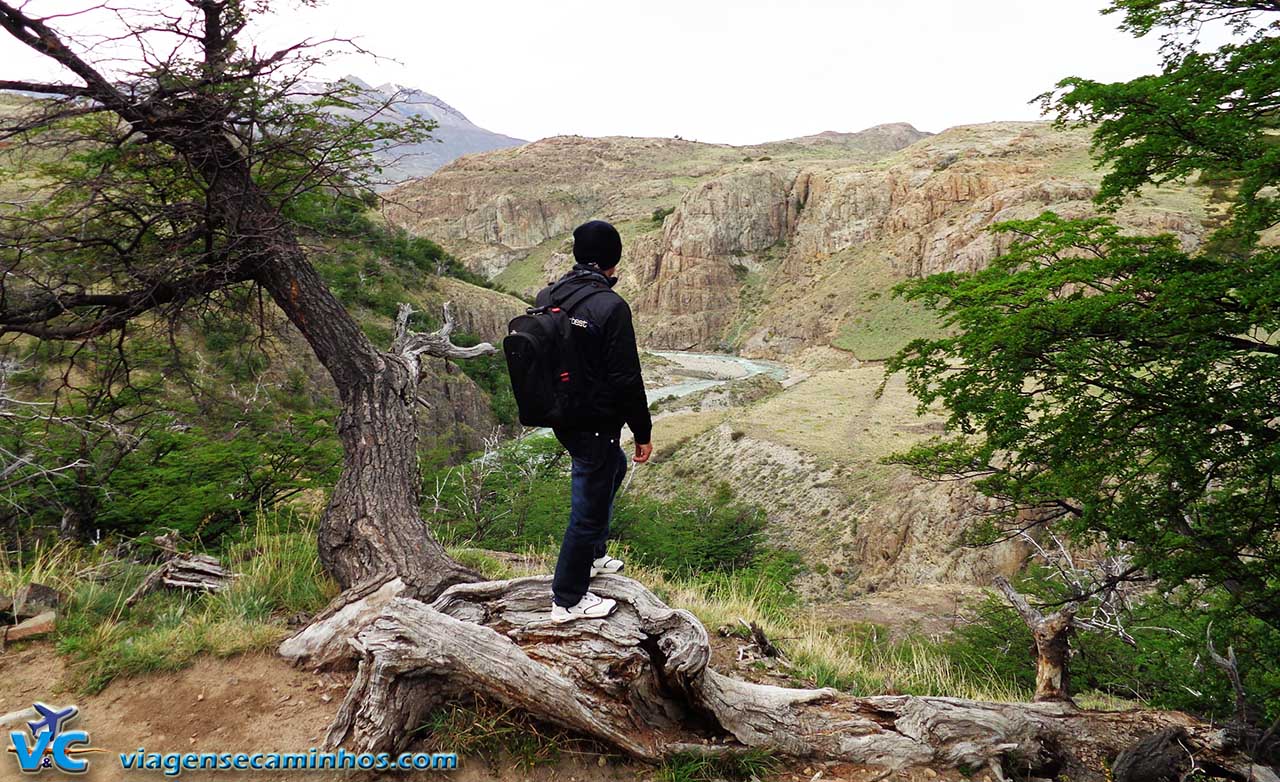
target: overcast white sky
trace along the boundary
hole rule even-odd
[[[1114,29],[1118,18],[1098,15],[1105,0],[606,0],[456,0],[331,0],[317,9],[294,8],[259,23],[253,36],[263,46],[281,45],[303,36],[345,35],[392,61],[353,56],[333,59],[319,76],[357,75],[374,84],[392,80],[436,94],[486,128],[529,140],[558,134],[672,136],[715,142],[752,143],[832,130],[853,131],[884,122],[907,121],[929,132],[964,123],[1037,118],[1039,110],[1027,102],[1068,74],[1114,81],[1157,70],[1156,40],[1137,40]],[[50,77],[49,69],[7,36],[0,35],[0,72],[5,78]],[[37,15],[67,8],[70,0],[29,0],[27,12]]]

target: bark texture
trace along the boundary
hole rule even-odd
[[[1023,595],[1017,592],[1004,576],[998,576],[994,581],[995,586],[1002,592],[1032,632],[1036,654],[1036,680],[1035,701],[1073,703],[1070,692],[1070,639],[1075,630],[1076,604],[1069,603],[1048,616],[1031,606]]]
[[[204,592],[219,592],[229,586],[235,576],[221,565],[216,557],[204,554],[174,554],[149,574],[125,602],[125,606],[131,606],[144,596],[158,588],[183,589]]]
[[[549,577],[454,585],[429,604],[409,597],[389,597],[346,647],[358,664],[358,674],[328,734],[328,744],[364,751],[401,751],[431,709],[464,692],[480,693],[564,728],[600,739],[637,758],[655,761],[679,752],[730,753],[753,747],[799,757],[834,760],[897,769],[915,766],[987,768],[998,774],[1086,780],[1106,778],[1104,763],[1151,732],[1177,728],[1197,755],[1226,769],[1248,769],[1248,763],[1225,746],[1222,732],[1176,712],[1086,712],[1064,703],[985,703],[952,698],[900,696],[855,697],[828,689],[790,689],[739,681],[708,668],[711,641],[702,625],[688,612],[668,607],[637,582],[617,575],[594,579],[593,592],[618,600],[618,609],[606,620],[549,621]],[[308,660],[304,644],[294,638],[290,656]]]

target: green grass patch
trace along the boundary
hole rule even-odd
[[[446,545],[514,552],[559,546],[569,513],[569,457],[552,436],[533,436],[504,445],[484,458],[461,465],[428,469],[424,477],[424,515]],[[763,537],[765,515],[760,508],[737,502],[727,486],[719,486],[705,496],[689,493],[666,501],[627,491],[620,492],[615,504],[610,538],[617,544],[628,547],[634,559],[670,572],[701,572],[742,569],[752,566],[765,552]]]
[[[831,343],[834,347],[848,351],[863,360],[882,360],[891,356],[913,339],[940,336],[943,332],[943,326],[935,314],[920,304],[907,301],[893,294],[894,286],[902,280],[889,264],[882,250],[869,246],[834,258],[829,262],[833,270],[815,291],[843,310],[840,327]]]
[[[842,322],[837,335],[832,341],[833,346],[851,353],[861,360],[884,360],[895,354],[914,339],[939,336],[943,328],[936,315],[921,305],[895,297],[886,291],[868,291],[854,302],[853,312]]]
[[[656,777],[661,782],[719,782],[723,780],[745,781],[761,779],[781,771],[785,765],[782,757],[763,750],[751,749],[738,752],[713,755],[704,753],[690,752],[681,753],[665,760],[659,768]]]
[[[221,552],[221,559],[239,576],[225,592],[207,595],[159,589],[128,607],[124,603],[154,566],[112,559],[93,550],[56,546],[37,550],[22,565],[8,560],[0,561],[0,584],[7,590],[20,583],[36,581],[63,589],[70,598],[56,629],[55,640],[59,652],[69,657],[69,686],[79,692],[96,693],[117,678],[184,668],[200,655],[228,656],[271,648],[289,633],[287,619],[298,613],[314,613],[338,593],[336,586],[323,573],[317,557],[314,523],[284,513],[260,515],[252,529]]]
[[[493,283],[525,297],[531,297],[548,283],[545,264],[552,254],[564,244],[565,237],[561,235],[545,241],[523,258],[513,261],[501,272],[493,278]]]

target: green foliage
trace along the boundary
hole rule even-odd
[[[212,542],[264,508],[270,508],[310,487],[326,488],[335,480],[341,453],[331,424],[332,412],[245,411],[233,421],[219,420],[189,409],[182,413],[153,413],[134,448],[122,450],[115,441],[103,441],[86,454],[78,431],[52,431],[48,445],[57,462],[89,457],[79,480],[37,484],[17,497],[33,527],[55,527],[65,507],[78,508],[91,517],[92,530],[100,534],[118,533],[132,535],[171,528],[183,536]]]
[[[379,223],[370,218],[369,199],[348,195],[308,194],[290,201],[289,214],[297,223],[325,240],[328,246],[322,250],[326,280],[344,304],[364,306],[384,314],[394,315],[394,308],[388,313],[384,302],[389,296],[403,295],[403,286],[420,286],[428,276],[450,276],[479,287],[502,290],[486,278],[471,271],[431,239],[412,235],[402,228]],[[388,289],[362,293],[359,289],[361,285]]]
[[[179,140],[178,125],[191,124],[197,104],[202,122],[220,122],[224,141],[238,155],[235,175],[248,175],[266,203],[259,207],[264,215],[277,211],[300,227],[328,218],[349,234],[362,227],[354,212],[367,208],[378,169],[372,155],[386,145],[426,141],[435,124],[421,118],[399,118],[393,123],[363,117],[360,89],[348,83],[299,95],[297,78],[280,78],[281,73],[313,64],[304,46],[283,53],[266,69],[252,47],[235,47],[234,37],[246,20],[205,20],[195,11],[169,19],[177,36],[185,24],[202,30],[204,22],[228,24],[227,50],[192,60],[181,49],[155,69],[139,64],[140,86],[151,98],[127,111],[147,113],[149,122],[123,121],[112,112],[62,112],[48,102],[37,102],[13,140],[65,152],[56,156],[0,155],[0,174],[28,176],[33,189],[0,217],[0,262],[15,275],[9,297],[67,294],[71,291],[113,291],[126,298],[135,290],[161,291],[159,305],[173,301],[164,315],[176,326],[214,293],[249,279],[242,226],[210,207],[226,197],[227,165],[209,167],[191,159],[193,145]],[[62,340],[119,331],[122,324],[155,305],[129,306],[119,316],[109,303],[87,313],[104,320],[89,330],[75,305],[55,309],[48,317],[65,328],[35,329],[14,310],[15,324]],[[413,255],[440,251],[387,237],[393,251]],[[220,6],[222,16],[238,16],[239,4]],[[47,280],[32,286],[17,280]],[[148,143],[134,143],[143,132]]]
[[[490,404],[490,408],[499,423],[505,425],[514,425],[518,423],[518,409],[512,388],[504,353],[499,350],[494,353],[469,359],[457,361],[456,365],[470,378],[487,393]],[[465,332],[455,332],[452,336],[454,344],[464,347],[473,346],[481,341],[479,337]]]
[[[1141,38],[1158,29],[1163,30],[1161,37],[1168,56],[1176,56],[1198,43],[1198,36],[1206,24],[1223,24],[1234,34],[1240,36],[1252,36],[1265,33],[1268,26],[1274,30],[1277,26],[1274,20],[1268,24],[1264,11],[1275,8],[1255,0],[1113,0],[1112,5],[1104,10],[1103,14],[1122,14],[1121,28]]]
[[[437,535],[448,544],[509,551],[559,547],[569,512],[568,456],[552,436],[532,436],[504,445],[481,458],[456,467],[428,467],[424,479],[424,511]],[[793,559],[768,557],[761,538],[766,518],[760,509],[736,503],[727,487],[721,486],[710,498],[690,495],[664,500],[622,492],[615,503],[610,539],[627,548],[635,562],[656,566],[670,572],[735,572],[756,567],[766,580],[789,580],[795,566]]]
[[[249,426],[229,434],[212,433],[195,427],[182,429],[178,424],[155,430],[140,448],[127,455],[102,488],[109,497],[96,521],[101,529],[134,534],[147,529],[171,527],[185,537],[214,539],[249,518],[258,507],[269,507],[301,490],[315,480],[326,486],[334,479],[338,456],[330,422],[312,417],[288,417],[281,421],[266,413],[257,415],[261,429]]]
[[[674,207],[660,207],[655,209],[652,215],[652,222],[660,224],[664,222],[666,217],[674,213],[675,209]]]
[[[926,475],[974,477],[979,490],[1000,500],[1001,513],[974,537],[997,535],[1021,512],[1082,542],[1099,541],[1124,552],[1168,595],[1181,595],[1191,618],[1155,617],[1188,628],[1127,656],[1114,648],[1109,661],[1141,687],[1158,685],[1144,670],[1167,676],[1198,653],[1211,618],[1220,647],[1229,642],[1266,662],[1280,627],[1280,497],[1273,488],[1280,469],[1280,307],[1280,250],[1259,240],[1280,221],[1280,146],[1275,135],[1280,108],[1280,24],[1275,13],[1256,23],[1257,4],[1232,1],[1116,0],[1111,11],[1125,14],[1125,27],[1138,34],[1169,27],[1162,73],[1110,85],[1072,77],[1043,99],[1060,123],[1095,125],[1094,148],[1107,170],[1097,201],[1111,209],[1144,186],[1204,174],[1230,203],[1213,237],[1195,252],[1184,250],[1172,236],[1128,236],[1106,218],[1067,220],[1052,214],[995,227],[1015,241],[983,272],[939,274],[900,285],[899,294],[939,311],[952,335],[914,341],[887,363],[888,372],[903,372],[922,409],[938,404],[947,411],[950,434],[897,457]],[[1178,37],[1209,15],[1225,15],[1244,39],[1206,53]],[[1222,688],[1201,681],[1191,699],[1200,711],[1220,713]],[[1255,696],[1274,705],[1280,691],[1274,678],[1254,674]],[[1099,668],[1092,676],[1101,686],[1120,687]],[[1166,704],[1185,696],[1158,690]],[[1200,593],[1182,595],[1193,583]]]
[[[1273,662],[1280,657],[1280,633],[1253,618],[1222,612],[1184,589],[1169,595],[1154,594],[1136,605],[1128,622],[1135,645],[1126,644],[1116,635],[1084,631],[1073,636],[1071,666],[1073,688],[1082,694],[1099,693],[1160,708],[1184,710],[1221,723],[1235,717],[1234,691],[1224,671],[1208,662],[1204,642],[1211,625],[1216,648],[1224,654],[1226,645],[1233,644],[1246,691],[1256,698],[1254,706],[1262,712],[1265,721],[1280,718],[1280,675]],[[975,620],[960,626],[942,647],[961,669],[993,671],[996,676],[1028,690],[1035,689],[1035,650],[1029,629],[1007,602],[992,595],[978,609]],[[1018,584],[1020,591],[1037,592],[1046,587],[1031,574]]]
[[[1243,250],[1255,245],[1258,232],[1280,221],[1280,195],[1273,186],[1280,180],[1280,92],[1275,85],[1280,84],[1280,13],[1274,8],[1253,35],[1208,53],[1185,44],[1168,48],[1164,72],[1121,83],[1106,84],[1076,77],[1061,80],[1056,91],[1041,97],[1045,110],[1056,114],[1060,125],[1096,126],[1093,145],[1101,164],[1109,165],[1097,200],[1112,208],[1147,184],[1183,180],[1201,172],[1233,179],[1238,190],[1225,231]],[[1207,17],[1233,18],[1242,25],[1236,33],[1246,33],[1254,28],[1258,5],[1240,0],[1118,0],[1111,11],[1125,13],[1125,26],[1141,35],[1161,25],[1193,26]]]
[[[761,540],[766,520],[763,510],[756,506],[737,503],[729,485],[721,482],[709,497],[682,497],[674,501],[658,500],[642,496],[624,495],[617,504],[611,530],[611,537],[626,546],[642,560],[678,572],[741,571],[756,563],[763,553]]]
[[[1133,552],[1138,564],[1171,586],[1196,578],[1233,591],[1240,609],[1280,625],[1280,499],[1267,489],[1280,467],[1280,433],[1267,423],[1280,402],[1280,350],[1265,340],[1280,327],[1280,251],[1259,251],[1246,260],[1185,254],[1171,237],[1128,237],[1105,219],[1069,221],[1047,214],[1033,221],[1004,224],[998,230],[1023,237],[986,270],[969,274],[942,274],[902,285],[903,295],[937,308],[958,333],[948,338],[916,341],[889,362],[889,371],[904,371],[923,408],[941,401],[958,436],[912,449],[901,460],[928,474],[970,474],[984,493],[1008,500],[1010,511],[1025,507],[1058,514],[1064,529],[1082,539],[1098,535]]]

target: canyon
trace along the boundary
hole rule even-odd
[[[570,266],[571,228],[592,217],[615,222],[625,238],[619,288],[632,303],[642,343],[651,348],[730,351],[757,357],[782,358],[815,346],[834,345],[864,360],[880,359],[932,324],[927,317],[887,295],[898,280],[925,274],[979,269],[1005,248],[1008,240],[986,231],[992,224],[1053,211],[1071,218],[1092,213],[1100,176],[1089,155],[1089,129],[1060,129],[1039,122],[1002,122],[953,128],[932,136],[905,124],[881,125],[855,134],[829,133],[744,148],[672,139],[555,137],[515,148],[461,158],[432,175],[388,192],[387,219],[441,243],[473,269],[520,295],[528,296]],[[1139,233],[1173,233],[1189,248],[1200,242],[1210,210],[1208,187],[1182,186],[1153,189],[1117,213],[1118,222]]]
[[[767,509],[773,543],[800,553],[804,561],[803,590],[811,596],[855,601],[876,593],[945,583],[962,590],[1020,570],[1030,552],[1024,541],[979,548],[964,545],[964,533],[988,504],[965,483],[932,483],[891,462],[892,455],[945,431],[945,420],[934,411],[918,410],[901,377],[886,377],[880,363],[914,338],[939,334],[941,326],[932,314],[891,294],[898,281],[938,272],[980,270],[1007,247],[1010,237],[989,232],[991,225],[1053,211],[1069,218],[1091,215],[1101,176],[1090,157],[1088,128],[1062,129],[1040,122],[994,122],[928,134],[902,123],[743,147],[708,144],[679,139],[558,137],[457,160],[434,174],[388,192],[384,213],[392,223],[441,243],[474,271],[525,298],[572,265],[570,232],[578,223],[599,217],[617,224],[625,242],[618,289],[633,306],[639,340],[649,350],[714,351],[785,362],[790,378],[764,393],[721,394],[719,402],[695,394],[657,407],[655,463],[639,471],[637,489],[661,497],[681,486],[729,484],[736,494]],[[1132,232],[1173,234],[1188,249],[1201,242],[1214,215],[1210,188],[1189,184],[1148,189],[1116,213],[1116,221]],[[660,362],[653,362],[651,384],[670,382]],[[500,337],[496,322],[484,336]]]

